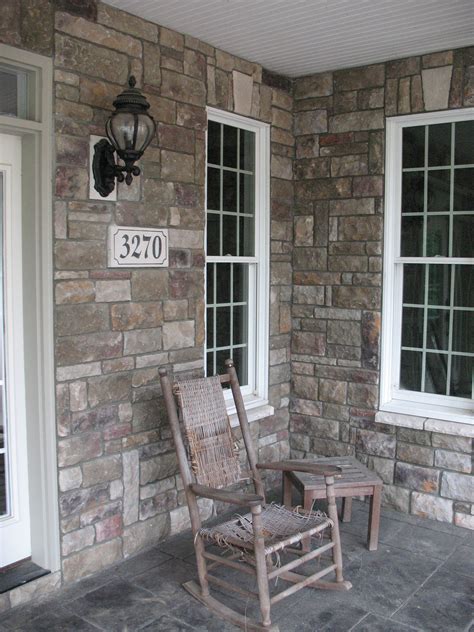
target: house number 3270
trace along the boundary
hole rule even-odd
[[[168,265],[168,233],[166,229],[137,229],[133,227],[122,227],[112,226],[109,230],[109,267],[163,267]]]

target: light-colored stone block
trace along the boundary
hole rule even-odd
[[[58,589],[61,583],[61,573],[58,571],[44,576],[12,590],[9,594],[11,606],[12,608],[26,603],[29,601],[43,596]]]
[[[456,512],[454,518],[454,522],[457,526],[474,530],[474,515],[469,515],[461,513]]]
[[[124,489],[123,512],[123,520],[125,525],[130,525],[138,520],[139,490],[139,458],[137,449],[128,452],[124,452],[122,457],[123,461],[123,479]]]
[[[445,66],[436,68],[426,69],[422,71],[423,94],[425,107],[426,111],[442,110],[448,107],[449,92],[452,72],[452,66]]]
[[[452,501],[432,495],[419,492],[412,492],[412,500],[411,513],[423,517],[445,522],[452,522],[453,518],[453,505]]]
[[[378,411],[375,418],[376,422],[391,425],[415,429],[423,429],[426,418],[396,413],[382,411]]]
[[[233,73],[233,85],[234,105],[234,109],[237,113],[248,116],[251,112],[253,88],[253,80],[251,76],[242,73],[234,70]]]
[[[126,280],[114,280],[110,281],[106,280],[99,280],[96,284],[96,296],[95,298],[96,302],[104,302],[127,301],[131,301],[131,294],[130,281]]]
[[[425,423],[424,428],[425,430],[443,434],[455,435],[458,436],[474,438],[474,425],[467,424],[436,419],[428,418]]]
[[[76,489],[80,487],[82,482],[82,472],[80,467],[76,466],[60,470],[59,473],[59,487],[61,492],[70,491],[68,490]]]
[[[468,475],[449,472],[443,472],[441,488],[441,495],[452,499],[474,503],[474,477]]]

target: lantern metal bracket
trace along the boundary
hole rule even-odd
[[[124,177],[120,168],[115,161],[115,151],[112,145],[106,139],[102,139],[94,145],[94,153],[92,166],[92,170],[95,182],[94,187],[102,197],[106,197],[115,189],[115,178],[119,181],[123,181]]]

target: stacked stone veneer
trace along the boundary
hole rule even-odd
[[[472,434],[458,426],[421,418],[378,413],[379,347],[381,319],[384,182],[384,129],[387,116],[474,106],[474,48],[432,54],[359,68],[325,73],[297,79],[294,86],[296,151],[295,170],[295,226],[293,270],[292,406],[290,440],[293,456],[330,455],[353,455],[379,473],[384,482],[384,500],[398,509],[474,528],[472,458]]]
[[[252,432],[262,459],[277,459],[289,456],[288,426],[289,422],[293,172],[294,147],[291,82],[265,72],[260,66],[235,57],[202,42],[95,2],[6,1],[0,41],[54,57],[55,163],[54,257],[59,507],[63,580],[76,580],[188,526],[188,514],[158,380],[158,367],[166,367],[175,373],[202,374],[204,351],[204,209],[206,104],[254,118],[271,124],[271,277],[269,399],[276,413],[252,424]],[[114,97],[121,91],[132,73],[149,100],[158,134],[140,163],[144,174],[129,187],[119,187],[117,202],[89,200],[89,135],[103,135]],[[170,268],[118,270],[107,268],[107,229],[112,224],[169,228]],[[202,502],[204,518],[213,511],[212,503]]]
[[[433,109],[473,105],[472,51],[455,51],[289,81],[197,40],[89,0],[3,0],[0,41],[54,58],[55,158],[54,257],[59,509],[63,581],[69,582],[107,566],[187,526],[187,514],[169,429],[158,386],[158,367],[193,374],[202,372],[204,333],[204,201],[206,104],[271,123],[271,262],[269,366],[269,399],[276,413],[250,425],[262,461],[289,455],[290,342],[293,337],[291,446],[295,456],[353,454],[383,475],[386,500],[401,508],[470,526],[469,482],[471,444],[468,438],[423,429],[425,420],[377,420],[383,211],[384,116]],[[117,202],[88,200],[89,135],[101,135],[113,101],[132,72],[145,92],[158,125],[157,137],[142,159],[143,174],[130,188],[120,187]],[[149,270],[108,270],[106,232],[110,224],[168,227],[170,237],[170,268]],[[58,586],[61,578],[58,573],[2,596],[1,609]],[[214,510],[211,504],[202,503],[204,517]]]

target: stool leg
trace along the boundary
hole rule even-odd
[[[310,511],[311,509],[313,500],[310,492],[304,492],[303,499],[303,506],[306,511]],[[302,539],[302,552],[309,552],[311,549],[311,536]]]
[[[287,472],[283,472],[283,505],[287,507],[292,507],[292,485],[290,477]]]
[[[368,545],[369,550],[374,551],[378,549],[378,542],[380,518],[381,506],[381,495],[382,487],[378,485],[373,488],[373,494],[370,501],[369,520]]]
[[[342,521],[345,522],[350,522],[351,520],[352,502],[352,498],[353,497],[349,496],[348,497],[344,497],[342,500]]]

